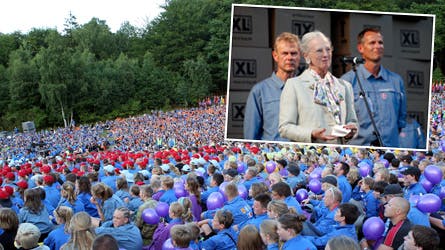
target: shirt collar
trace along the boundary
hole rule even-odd
[[[285,87],[284,86],[285,82],[280,79],[276,74],[276,72],[273,72],[272,75],[273,83],[274,83],[273,85],[281,90]]]
[[[384,80],[385,81],[389,80],[388,79],[385,69],[382,65],[380,65],[380,69],[378,74],[377,77],[375,77],[363,66],[365,65],[361,65],[359,66],[365,78],[366,79],[370,79],[372,77],[376,79],[378,79],[380,78]]]

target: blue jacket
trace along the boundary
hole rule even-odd
[[[177,197],[176,197],[174,189],[168,189],[170,190],[166,190],[160,198],[159,201],[168,203],[169,205],[173,202],[177,201]]]
[[[423,187],[420,182],[417,182],[417,183],[409,185],[409,186],[404,188],[404,198],[408,200],[409,200],[412,195],[416,195],[425,194],[427,193],[425,189]]]
[[[99,217],[98,210],[97,212],[97,208],[92,202],[91,204],[90,198],[92,197],[91,194],[87,193],[80,193],[77,195],[77,199],[81,201],[84,207],[85,212],[87,212],[90,216],[95,217]]]
[[[353,88],[355,108],[358,120],[360,124],[357,137],[349,141],[348,144],[366,146],[376,139],[373,133],[373,129],[369,115],[365,106],[363,95],[366,94],[370,108],[383,142],[385,147],[399,147],[399,129],[404,128],[406,124],[406,96],[403,79],[397,74],[388,70],[381,65],[377,79],[361,65],[358,65],[357,71],[365,93],[361,92],[355,73],[351,70],[341,77],[343,79],[351,83]]]
[[[70,234],[65,232],[64,230],[65,224],[60,224],[57,228],[50,232],[46,239],[42,242],[52,250],[58,250],[60,249],[62,245],[66,243],[70,237]]]
[[[102,210],[104,217],[104,222],[111,221],[113,217],[113,214],[116,208],[123,207],[125,207],[125,205],[123,201],[120,198],[113,194],[112,197],[111,197],[103,202],[103,205]]]
[[[133,197],[130,201],[127,206],[131,211],[137,212],[137,211],[140,205],[141,206],[144,202],[138,197]]]
[[[341,175],[337,177],[337,180],[338,186],[342,193],[342,202],[349,202],[350,198],[351,200],[352,192],[352,188],[346,177],[343,175]]]
[[[368,191],[364,196],[364,197],[362,201],[366,212],[366,218],[375,217],[373,216],[378,216],[378,211],[379,201],[374,197],[373,192],[372,190]]]
[[[50,186],[45,186],[44,189],[46,195],[46,199],[53,207],[57,207],[57,206],[59,202],[61,197],[60,194],[59,190]]]
[[[232,228],[228,228],[230,229],[224,229],[220,231],[215,235],[206,240],[202,243],[202,249],[209,250],[229,250],[236,249],[237,236],[235,232]]]
[[[118,242],[119,248],[128,250],[133,249],[142,249],[142,239],[140,230],[132,223],[128,223],[124,225],[118,227],[114,227],[112,221],[104,223],[101,227],[96,228],[96,235],[105,234],[109,234],[115,238]]]
[[[290,209],[290,207],[294,207],[295,208],[297,213],[302,214],[302,211],[301,206],[296,199],[292,196],[289,196],[285,198],[284,201],[288,206]]]
[[[116,181],[119,177],[115,175],[111,175],[113,176],[105,176],[101,178],[101,182],[102,182],[111,188],[112,188],[113,192],[117,192]]]
[[[254,225],[258,230],[260,230],[260,226],[263,221],[267,219],[268,219],[268,217],[267,213],[265,213],[261,215],[256,215],[248,220],[239,224],[239,230],[240,230],[245,226],[249,225],[250,224]]]
[[[121,200],[125,202],[125,198],[128,198],[129,201],[131,199],[131,195],[126,191],[122,190],[118,190],[115,192],[115,196],[116,194]]]
[[[426,147],[426,139],[424,134],[420,125],[416,120],[412,118],[408,118],[406,126],[401,131],[399,135],[400,147],[403,148],[414,148],[425,149]]]
[[[338,208],[336,208],[331,211],[327,210],[327,212],[326,212],[320,216],[320,217],[314,224],[314,225],[321,233],[326,234],[334,229],[334,227],[338,225],[338,224],[334,219],[335,214]]]
[[[300,235],[298,235],[288,240],[283,244],[282,249],[283,250],[317,250],[317,249],[312,242]]]
[[[231,212],[233,216],[233,225],[237,225],[244,221],[248,220],[249,219],[253,216],[253,213],[251,208],[242,198],[238,196],[231,201],[226,201],[225,204],[222,209],[223,209],[227,210]],[[209,210],[203,213],[203,218],[206,219],[212,219],[217,210]]]
[[[267,245],[267,250],[279,250],[279,248],[278,243],[274,243]]]
[[[339,236],[346,236],[351,238],[357,242],[358,244],[358,239],[354,223],[350,225],[340,226],[335,226],[333,230],[329,232],[325,235],[319,237],[309,236],[304,236],[308,239],[316,246],[319,247],[324,247],[330,239]]]
[[[78,212],[85,211],[85,209],[83,203],[79,200],[77,199],[74,204],[72,204],[65,198],[61,198],[60,202],[59,202],[58,206],[65,206],[69,207],[73,210],[73,214],[77,213]]]
[[[33,224],[38,227],[41,233],[47,233],[51,231],[53,227],[53,225],[49,219],[49,215],[46,209],[44,208],[38,213],[37,214],[30,211],[27,207],[22,207],[18,215],[19,221],[19,223],[24,223],[24,222]]]
[[[246,104],[243,129],[244,131],[244,139],[266,140],[273,141],[287,141],[279,136],[278,126],[279,120],[280,97],[285,83],[273,73],[271,76],[253,86],[249,94]]]

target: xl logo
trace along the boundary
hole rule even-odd
[[[233,32],[236,33],[246,34],[250,34],[253,32],[252,17],[253,16],[239,15],[234,15],[233,24]]]
[[[256,60],[250,59],[234,59],[232,63],[233,69],[233,76],[235,77],[252,78],[256,78],[257,72],[256,74],[257,70]]]
[[[420,48],[420,38],[419,31],[417,30],[400,30],[400,43],[402,47],[415,48]]]
[[[232,103],[232,121],[243,121],[244,119],[244,115],[245,103]]]
[[[424,76],[423,72],[419,71],[407,71],[408,87],[417,88],[423,88],[424,84],[423,85],[424,80]]]
[[[314,31],[315,27],[314,22],[307,21],[293,20],[292,21],[292,32],[300,37],[304,36],[303,35],[312,31]]]

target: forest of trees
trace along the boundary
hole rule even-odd
[[[67,17],[64,30],[60,32],[54,29],[33,29],[25,34],[18,32],[7,34],[0,34],[0,131],[20,127],[21,122],[32,120],[38,129],[57,126],[64,126],[64,119],[69,121],[72,116],[77,123],[91,123],[97,121],[140,114],[156,109],[167,109],[177,107],[188,107],[196,104],[198,100],[210,95],[226,93],[229,50],[231,4],[235,3],[344,9],[436,14],[435,56],[434,61],[435,68],[434,78],[441,78],[445,68],[445,41],[444,28],[445,0],[428,0],[424,1],[396,0],[392,1],[382,0],[283,0],[279,1],[265,0],[238,1],[228,0],[166,0],[163,13],[144,27],[137,27],[125,22],[117,32],[111,32],[105,21],[95,18],[84,24],[78,24],[74,12]]]

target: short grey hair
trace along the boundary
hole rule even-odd
[[[41,235],[39,228],[33,224],[29,223],[21,223],[19,226],[15,240],[18,247],[21,247],[25,249],[29,249],[32,247],[36,246],[38,242]]]
[[[303,54],[304,55],[308,53],[310,51],[309,44],[312,40],[318,37],[326,40],[332,45],[332,44],[329,38],[321,32],[317,30],[312,32],[307,33],[302,37],[301,42],[301,51]]]

